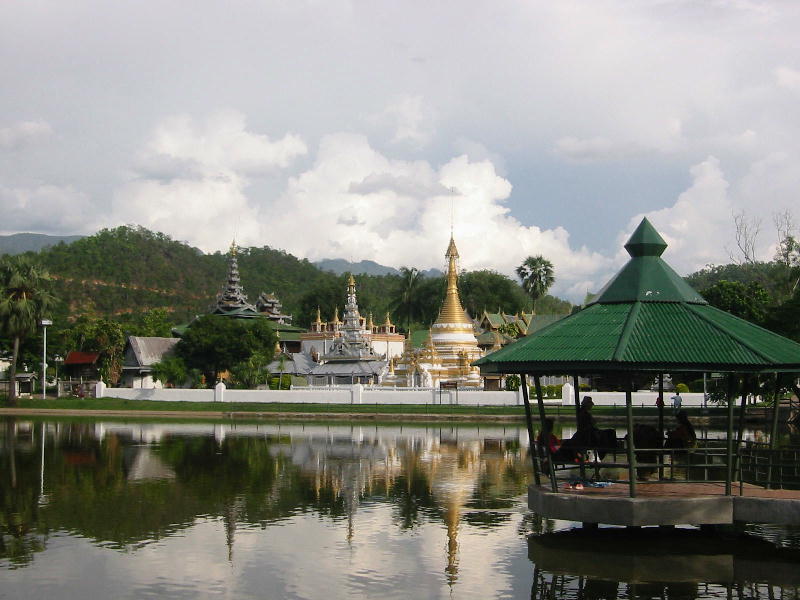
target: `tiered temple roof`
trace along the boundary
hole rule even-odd
[[[237,256],[237,247],[235,241],[231,246],[227,280],[224,288],[217,296],[215,305],[211,307],[210,313],[215,314],[239,318],[251,318],[259,316],[258,312],[255,306],[249,303],[246,295],[241,284]]]

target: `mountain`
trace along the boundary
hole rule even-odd
[[[80,240],[84,236],[55,236],[33,233],[18,233],[16,234],[0,236],[0,255],[5,254],[18,254],[30,251],[37,252],[41,250],[61,243],[68,244]]]
[[[342,259],[323,259],[312,263],[320,269],[339,275],[347,273],[381,276],[386,275],[399,275],[400,271],[392,267],[385,266],[370,260],[364,260],[357,262],[352,262]],[[428,277],[440,277],[445,274],[437,269],[430,269],[421,271],[422,275]]]

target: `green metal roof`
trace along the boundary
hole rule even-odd
[[[800,344],[711,306],[679,278],[659,256],[667,246],[645,218],[626,246],[632,258],[592,304],[581,311],[564,318],[475,362],[484,373],[592,373],[614,371],[728,371],[800,371]]]

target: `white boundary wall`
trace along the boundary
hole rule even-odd
[[[594,404],[600,406],[626,406],[625,392],[611,392],[581,391],[579,397],[590,396]],[[632,404],[636,407],[655,407],[658,391],[637,391],[632,393]],[[681,393],[682,407],[696,407],[704,405],[704,393]],[[574,387],[569,383],[562,385],[562,401],[565,406],[574,406]],[[676,393],[664,391],[664,398],[665,408],[672,409],[672,397]]]
[[[213,389],[167,389],[109,388],[101,382],[96,385],[96,397],[111,397],[132,400],[211,402],[295,403],[424,405],[439,404],[473,406],[521,406],[523,402],[521,391],[441,390],[432,388],[418,389],[373,388],[360,385],[305,388],[297,388],[290,390],[228,390],[222,382]],[[548,400],[546,404],[559,404],[561,400]]]

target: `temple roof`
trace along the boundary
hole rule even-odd
[[[239,318],[248,318],[260,316],[255,306],[249,303],[246,295],[240,282],[240,278],[236,253],[236,246],[234,242],[231,247],[227,280],[223,290],[218,294],[215,305],[211,308],[210,313]]]

